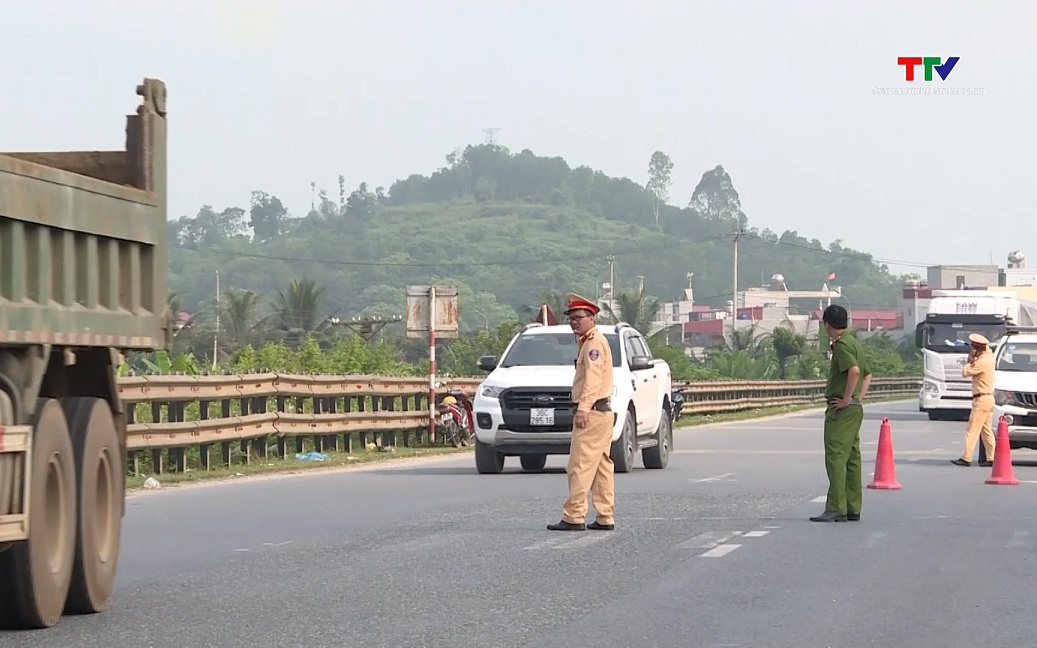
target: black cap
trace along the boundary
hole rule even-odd
[[[825,309],[822,316],[822,320],[834,328],[839,329],[843,329],[847,328],[848,322],[848,314],[845,308],[836,304],[832,304]]]

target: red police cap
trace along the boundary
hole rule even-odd
[[[599,314],[600,309],[597,305],[583,297],[575,293],[568,293],[566,296],[566,302],[567,304],[565,312],[567,315],[576,310],[586,310],[595,315]]]

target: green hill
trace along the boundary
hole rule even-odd
[[[223,289],[248,289],[270,302],[295,278],[305,278],[324,288],[315,307],[323,315],[403,315],[405,286],[410,283],[448,282],[460,285],[462,326],[468,330],[492,327],[507,319],[530,317],[524,306],[537,304],[544,294],[577,290],[592,297],[609,275],[608,255],[614,255],[617,291],[634,291],[638,276],[644,276],[646,292],[667,301],[676,298],[693,271],[697,302],[722,305],[732,293],[732,234],[741,227],[750,235],[739,242],[739,287],[758,286],[779,271],[790,289],[818,289],[832,271],[853,306],[892,306],[900,280],[863,253],[835,244],[828,246],[790,231],[780,233],[751,227],[730,178],[720,166],[705,172],[687,207],[681,208],[656,200],[659,195],[628,179],[610,178],[587,167],[571,168],[563,159],[538,157],[527,150],[515,155],[498,146],[484,144],[447,157],[449,165],[427,176],[414,175],[373,192],[364,184],[348,195],[341,184],[337,203],[322,192],[319,206],[304,217],[292,219],[276,197],[256,191],[248,210],[234,207],[218,212],[205,206],[196,217],[170,221],[171,287],[190,313],[215,296],[216,271]],[[665,187],[665,168],[660,178],[657,186]]]

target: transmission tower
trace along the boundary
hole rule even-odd
[[[492,145],[494,144],[494,134],[500,131],[500,128],[484,128],[483,131],[486,136],[486,143]]]

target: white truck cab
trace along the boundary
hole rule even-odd
[[[995,409],[992,423],[995,437],[1000,416],[1004,415],[1008,425],[1010,448],[1014,450],[1020,448],[1037,449],[1037,327],[1010,327],[998,342],[995,351]],[[980,461],[986,459],[981,443]]]
[[[983,334],[989,341],[999,340],[1009,325],[1037,325],[1037,304],[1019,299],[1013,291],[964,290],[934,290],[926,318],[916,326],[916,345],[921,348],[924,362],[923,384],[919,393],[919,410],[927,412],[930,420],[952,418],[967,419],[971,408],[971,380],[960,375],[969,353],[968,335],[975,332]]]
[[[490,373],[477,389],[473,404],[475,420],[475,459],[479,473],[500,473],[507,456],[518,456],[524,470],[540,470],[545,465],[547,454],[569,454],[573,419],[571,388],[575,373],[577,339],[569,325],[526,324],[510,342],[500,358],[488,356],[479,359],[479,367]],[[597,326],[611,347],[613,362],[613,391],[610,403],[615,416],[611,454],[617,472],[630,472],[636,451],[641,450],[645,468],[666,468],[672,444],[670,409],[671,377],[670,368],[664,360],[654,358],[643,336],[627,323]]]

